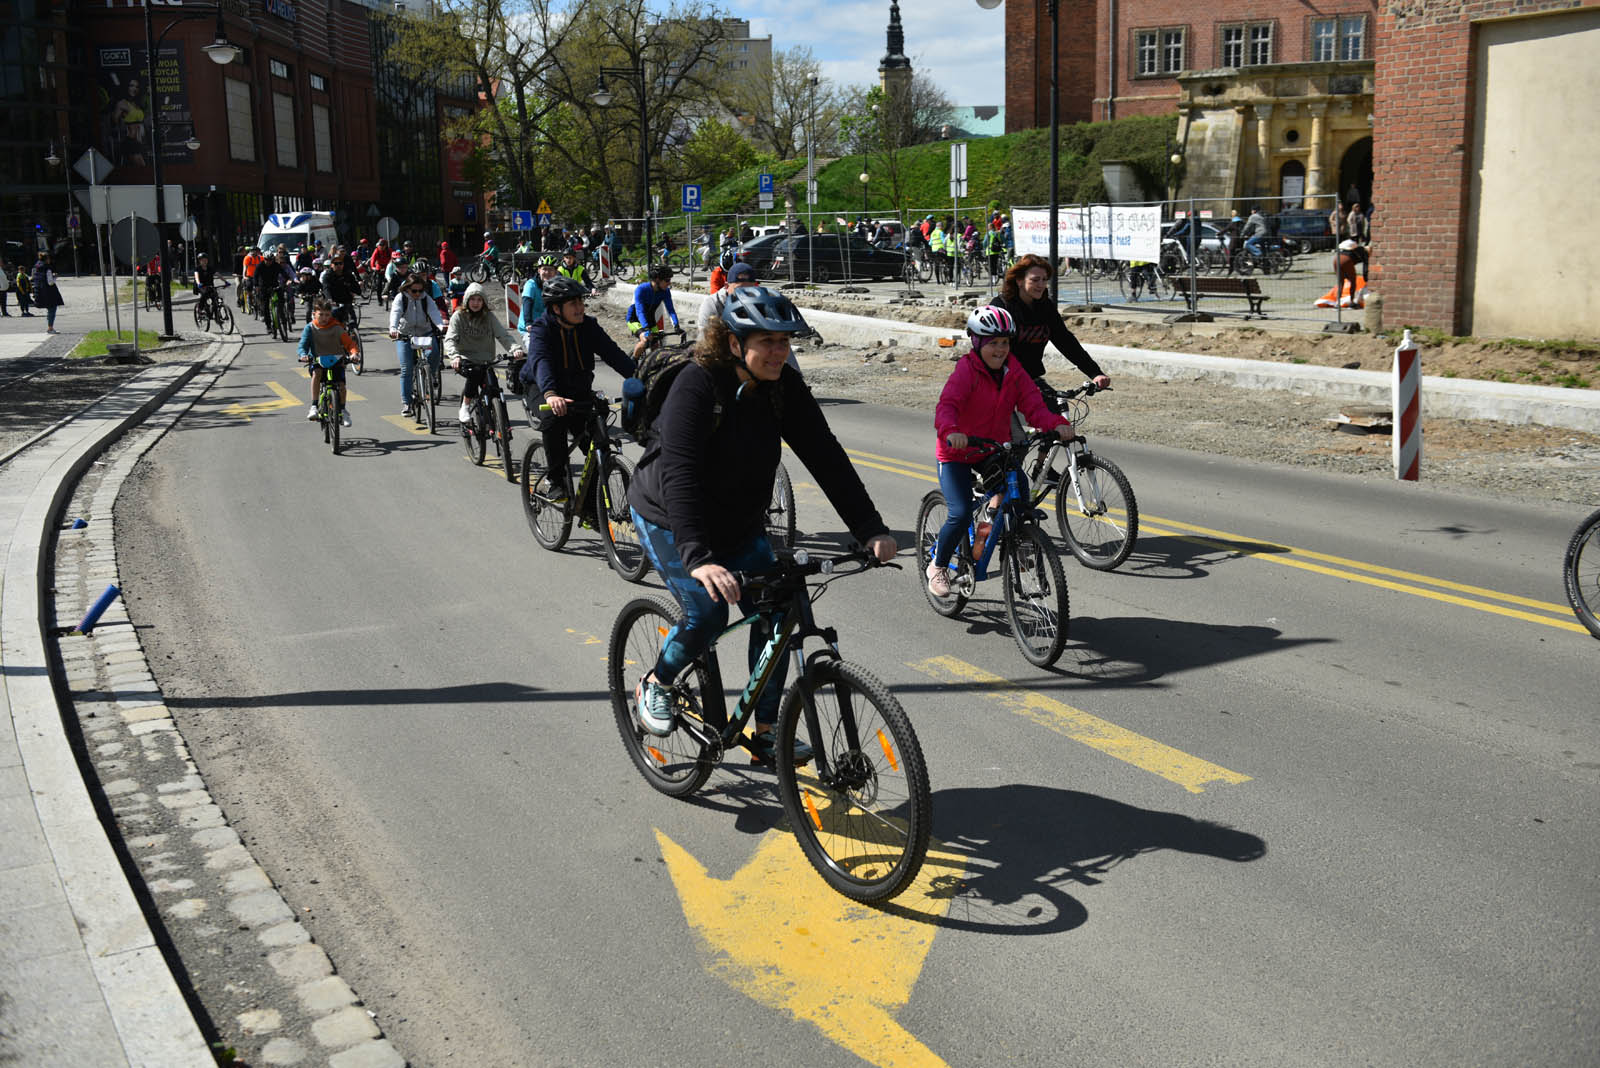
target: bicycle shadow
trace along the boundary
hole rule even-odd
[[[1137,578],[1162,579],[1184,579],[1206,577],[1219,565],[1260,555],[1280,555],[1293,551],[1286,546],[1243,539],[1232,539],[1171,534],[1141,535],[1127,560],[1115,572]]]
[[[944,912],[892,901],[879,906],[886,912],[942,928],[995,935],[1040,935],[1072,930],[1088,921],[1089,911],[1069,890],[1074,886],[1099,886],[1113,869],[1144,854],[1167,850],[1241,863],[1257,860],[1266,854],[1266,841],[1248,832],[1174,812],[1146,809],[1089,793],[1033,784],[1009,784],[996,787],[952,789],[934,792],[936,849],[965,856],[959,866],[931,854],[925,865],[924,878],[932,868],[932,900],[949,902]]]
[[[1228,625],[1146,617],[1109,617],[1075,616],[1071,619],[1069,643],[1054,671],[1066,678],[1124,687],[1149,684],[1169,674],[1283,652],[1307,646],[1333,643],[1336,639],[1324,637],[1287,638],[1278,628],[1262,625]]]

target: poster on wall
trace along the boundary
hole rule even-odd
[[[155,67],[153,92],[147,81],[146,51],[142,45],[101,46],[97,50],[97,70],[99,147],[117,166],[148,167],[153,143],[153,122],[160,121],[161,163],[192,163],[195,155],[186,144],[194,135],[181,45],[175,43],[159,46]]]

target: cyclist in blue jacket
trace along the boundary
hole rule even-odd
[[[672,301],[670,285],[672,269],[664,264],[657,264],[650,269],[648,280],[636,287],[633,300],[627,311],[627,319],[630,332],[638,336],[633,355],[636,360],[644,353],[650,337],[657,324],[659,311],[664,309],[674,328],[679,328],[679,318]]]

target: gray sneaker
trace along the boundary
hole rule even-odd
[[[668,736],[674,728],[674,717],[670,689],[642,677],[635,690],[635,716],[641,728],[653,735],[660,737]]]
[[[749,746],[752,753],[752,763],[770,766],[775,766],[777,749],[777,733],[775,729],[758,732],[750,739]],[[794,762],[796,767],[803,766],[812,760],[813,750],[806,741],[796,738],[793,744]]]

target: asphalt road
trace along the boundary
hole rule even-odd
[[[562,555],[540,550],[499,472],[471,467],[451,430],[429,439],[398,418],[397,375],[353,377],[353,448],[333,458],[295,405],[231,410],[309,393],[287,347],[256,342],[144,464],[119,503],[119,556],[131,613],[206,782],[256,855],[412,1064],[728,1064],[1588,1064],[1600,1046],[1595,826],[1600,768],[1596,646],[1569,616],[1560,592],[1559,555],[1579,515],[1095,439],[1131,476],[1145,520],[1139,548],[1118,573],[1092,573],[1069,560],[1073,638],[1057,672],[1027,666],[1005,630],[997,583],[957,621],[928,612],[910,572],[878,571],[834,586],[817,607],[854,658],[889,682],[917,725],[935,789],[935,847],[922,880],[888,911],[851,908],[811,873],[786,834],[770,776],[730,766],[691,804],[654,795],[624,756],[604,693],[604,639],[619,607],[637,593],[608,571],[594,536],[580,531]],[[932,479],[926,415],[843,401],[828,414],[891,525],[905,531]],[[838,522],[793,460],[801,529],[820,547]]]

